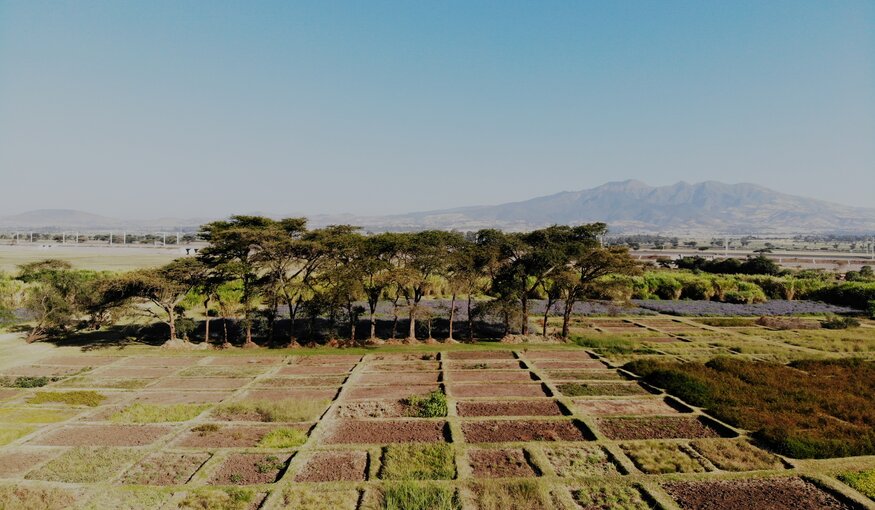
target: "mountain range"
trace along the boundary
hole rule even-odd
[[[344,223],[359,225],[368,231],[436,229],[476,230],[483,228],[499,228],[507,230],[526,230],[554,224],[578,224],[597,221],[606,222],[613,233],[718,234],[875,233],[875,208],[854,207],[786,194],[753,184],[729,184],[713,181],[692,184],[681,182],[671,185],[654,187],[639,181],[626,180],[579,191],[563,192],[524,201],[487,206],[476,206],[384,216],[312,215],[310,221],[313,227]],[[137,221],[121,220],[73,210],[39,210],[0,218],[0,229],[137,229],[190,230],[211,218],[167,218]]]

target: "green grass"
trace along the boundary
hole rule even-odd
[[[196,417],[210,406],[206,404],[175,404],[167,405],[136,403],[112,415],[110,420],[119,423],[144,423],[177,422],[187,421]]]
[[[185,498],[179,502],[177,509],[181,510],[248,510],[255,501],[256,495],[255,491],[248,489],[229,488],[225,489],[200,489],[189,492]]]
[[[19,486],[0,486],[0,508],[4,509],[27,510],[66,510],[74,506],[76,498],[74,493],[67,490],[52,488],[35,488]]]
[[[647,510],[656,508],[644,499],[640,491],[633,486],[619,483],[613,484],[592,483],[588,484],[578,484],[573,487],[572,492],[573,497],[583,508],[621,510]]]
[[[380,508],[387,510],[461,510],[461,502],[454,488],[409,482],[386,486],[382,490]]]
[[[278,428],[270,432],[259,441],[258,447],[265,448],[274,448],[279,449],[296,447],[306,443],[308,437],[306,432],[298,429],[288,428]]]
[[[453,448],[450,444],[437,443],[433,444],[407,444],[391,445],[384,448],[383,453],[383,463],[379,478],[386,480],[449,480],[454,478],[456,473]]]
[[[312,421],[316,420],[331,402],[327,400],[283,399],[281,400],[265,400],[247,401],[225,404],[216,409],[213,414],[220,419],[234,420],[241,417],[264,422],[289,422]]]
[[[63,453],[46,464],[27,474],[25,478],[32,479],[73,483],[92,483],[105,481],[118,474],[123,467],[132,462],[143,453],[134,450],[105,447],[76,447]]]
[[[448,410],[446,395],[440,390],[431,391],[426,397],[412,396],[405,400],[408,406],[407,415],[412,417],[427,418],[446,417]]]
[[[67,410],[45,409],[19,408],[0,408],[0,422],[7,423],[31,424],[40,423],[54,423],[62,421],[71,417],[75,414]]]
[[[323,510],[327,509],[338,510],[355,510],[358,501],[359,495],[358,491],[354,490],[324,491],[319,491],[308,488],[304,489],[292,486],[287,486],[282,492],[283,508],[298,510]]]
[[[69,391],[63,392],[43,391],[39,391],[27,401],[31,404],[58,403],[72,405],[93,407],[97,406],[106,399],[106,397],[94,391]]]
[[[859,472],[852,472],[840,474],[838,478],[869,498],[875,501],[875,469],[870,469],[870,470]]]
[[[12,442],[36,430],[35,427],[17,426],[10,427],[0,427],[0,446],[2,446]]]
[[[535,510],[551,510],[557,507],[553,503],[548,490],[534,480],[523,480],[515,482],[477,482],[473,487],[479,506],[479,510],[497,510],[518,509]]]

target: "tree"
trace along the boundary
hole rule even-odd
[[[397,253],[398,243],[394,234],[386,233],[364,238],[359,247],[359,251],[356,258],[356,263],[361,280],[361,285],[367,301],[370,327],[369,337],[372,342],[376,341],[376,310],[380,299],[386,290],[393,282],[393,261]]]

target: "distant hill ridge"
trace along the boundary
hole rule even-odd
[[[591,189],[563,192],[523,201],[490,206],[475,206],[386,216],[314,215],[310,217],[313,227],[342,223],[356,224],[370,230],[417,230],[426,228],[472,230],[483,228],[500,228],[508,230],[526,230],[554,224],[577,224],[598,221],[606,222],[614,233],[717,234],[820,233],[875,233],[875,208],[854,207],[785,194],[754,184],[728,184],[712,181],[691,184],[682,182],[666,186],[651,186],[636,180],[608,183]],[[168,228],[191,229],[211,218],[139,220],[126,221],[74,210],[46,209],[0,218],[0,229],[55,229]]]

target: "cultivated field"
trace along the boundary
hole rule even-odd
[[[726,388],[741,389],[727,374],[741,374],[747,366],[765,378],[775,370],[790,370],[797,398],[798,414],[816,413],[819,423],[836,422],[837,431],[859,426],[849,439],[872,437],[870,368],[844,387],[821,384],[842,369],[810,362],[784,367],[783,362],[801,359],[875,358],[875,329],[870,321],[851,331],[769,329],[749,320],[630,316],[575,319],[574,334],[582,346],[508,344],[388,346],[364,349],[235,350],[180,353],[142,346],[85,351],[42,344],[26,345],[14,335],[3,336],[0,443],[0,508],[20,508],[435,509],[579,508],[588,509],[774,509],[871,508],[874,456],[800,459],[774,453],[787,450],[755,429],[770,416],[778,417],[772,428],[790,424],[788,410],[764,406],[738,429]],[[707,379],[716,387],[684,395],[689,386],[655,376],[654,366],[697,374],[709,370],[725,374]],[[828,386],[832,400],[815,405],[803,393]],[[699,365],[719,356],[732,363]],[[808,429],[789,429],[802,438]],[[744,399],[768,397],[756,391]]]

